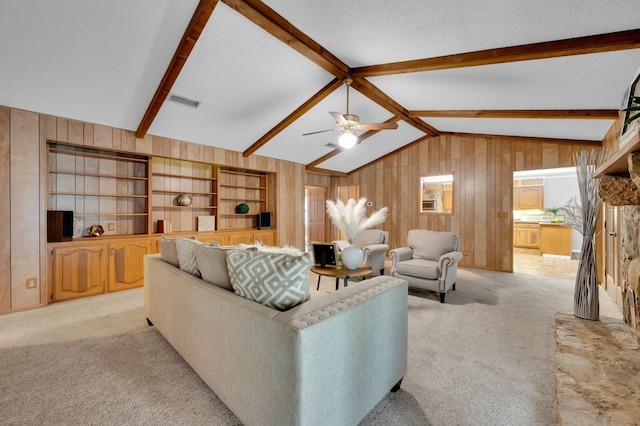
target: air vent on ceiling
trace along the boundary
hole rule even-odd
[[[338,145],[334,143],[330,142],[325,145],[326,146],[332,148],[338,148]]]
[[[171,93],[168,100],[174,102],[187,106],[188,106],[195,109],[199,106],[201,102],[196,100],[186,98],[178,95],[172,94]]]

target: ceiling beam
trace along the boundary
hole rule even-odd
[[[358,91],[381,106],[408,123],[431,136],[436,136],[440,133],[437,130],[418,118],[410,116],[408,111],[366,79],[354,79],[351,86]]]
[[[360,67],[352,70],[353,78],[363,78],[375,76],[449,69],[531,60],[561,57],[574,55],[589,54],[640,48],[640,29],[545,42],[493,49],[429,58]]]
[[[294,111],[261,137],[242,153],[244,157],[248,157],[286,128],[342,85],[342,80],[335,78],[312,96]]]
[[[346,150],[345,148],[339,147],[326,154],[310,163],[306,165],[306,171],[312,171],[317,170],[316,166]],[[384,130],[372,130],[364,133],[358,137],[356,144],[357,145],[361,143],[368,138]],[[397,116],[393,116],[393,117],[385,121],[384,123],[395,123],[401,119]]]
[[[187,27],[168,67],[136,131],[135,137],[143,139],[172,88],[185,63],[214,10],[219,0],[200,0],[200,1]]]
[[[306,170],[307,172],[320,173],[330,175],[336,177],[348,177],[349,174],[344,172],[339,172],[331,170],[319,168],[307,168]]]
[[[349,77],[349,67],[289,22],[276,12],[261,1],[257,0],[221,0],[228,6],[235,10],[242,15],[267,32],[272,35],[339,79],[343,79]]]
[[[588,110],[583,110],[423,110],[409,111],[410,117],[427,117],[450,118],[502,118],[537,119],[592,119],[615,120],[619,118],[619,111],[615,109],[604,109]]]

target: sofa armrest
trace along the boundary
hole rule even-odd
[[[390,251],[389,253],[392,261],[392,265],[390,271],[391,277],[396,272],[397,263],[402,261],[409,260],[413,257],[413,249],[410,247],[400,247],[402,248],[397,248]]]
[[[462,253],[458,251],[451,251],[453,252],[446,253],[441,256],[439,260],[440,276],[440,285],[441,291],[446,291],[455,283],[457,274],[457,267],[458,263],[463,257]]]
[[[439,259],[439,266],[441,270],[445,270],[452,266],[457,264],[463,257],[461,252],[457,251],[454,251],[443,254]]]

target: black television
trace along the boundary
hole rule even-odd
[[[337,266],[336,248],[334,244],[326,243],[312,243],[314,261],[314,265],[318,267],[323,267]]]

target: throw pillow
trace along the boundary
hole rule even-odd
[[[192,240],[177,236],[175,241],[178,260],[180,269],[193,275],[200,278],[201,275],[196,262],[195,250],[198,245],[209,245],[218,246],[218,242],[213,242],[209,244],[199,241],[194,238]]]
[[[236,294],[269,307],[280,310],[287,310],[307,300],[309,295],[308,273],[310,264],[310,253],[304,253],[298,256],[279,253],[272,253],[256,251],[232,250],[227,253],[227,263],[230,280]]]
[[[203,280],[210,283],[231,291],[233,290],[229,277],[227,266],[227,253],[231,248],[206,246],[204,245],[198,245],[195,249],[196,262]]]
[[[174,266],[179,268],[179,262],[177,254],[176,244],[175,239],[162,236],[159,242],[159,247],[162,260],[173,265]]]

